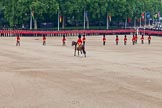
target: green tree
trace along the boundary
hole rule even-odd
[[[106,22],[107,16],[112,16],[113,22],[125,22],[126,24],[128,17],[134,19],[134,22],[135,21],[140,18],[141,18],[141,13],[144,12],[150,12],[152,17],[158,12],[162,9],[162,4],[161,0],[0,0],[0,18],[2,23],[5,19],[8,23],[10,27],[14,27],[16,25],[21,26],[19,25],[25,24],[29,24],[30,16],[31,16],[31,12],[34,12],[34,24],[36,29],[37,27],[37,23],[48,22],[48,21],[52,22],[56,22],[58,9],[59,11],[61,16],[63,16],[63,20],[62,27],[66,26],[66,22],[71,23],[75,22],[77,26],[78,24],[76,23],[81,22],[83,25],[84,13],[85,11],[88,12],[88,18],[87,25],[89,25],[89,20],[92,22],[101,21]]]

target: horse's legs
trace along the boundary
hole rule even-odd
[[[79,55],[79,49],[78,51],[78,57]]]
[[[74,56],[76,56],[76,46],[75,44]]]
[[[76,48],[74,51],[74,56],[76,56]]]
[[[82,50],[80,50],[81,54],[82,57]]]
[[[74,52],[74,56],[76,56],[76,49]]]

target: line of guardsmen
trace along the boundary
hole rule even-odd
[[[82,39],[80,34],[79,33],[78,40],[77,41],[78,45],[83,43],[83,45],[85,45],[86,39],[85,35],[83,35]],[[135,34],[134,36],[133,34],[132,41],[132,45],[133,45],[137,44],[138,38],[137,34]],[[20,37],[21,36],[17,35],[16,40],[16,46],[20,46]],[[46,44],[46,36],[47,35],[43,34],[43,39],[42,37],[43,42],[43,46],[47,45]],[[107,41],[105,34],[103,34],[103,39],[102,37],[103,42],[103,46],[107,45],[106,44],[106,39]],[[65,46],[66,44],[66,38],[64,34],[62,40],[62,45]],[[119,43],[119,38],[117,34],[115,40],[116,45],[120,44]],[[123,41],[124,39],[124,45],[127,45],[127,35],[125,35]],[[147,39],[148,40],[148,44],[151,44],[151,36],[149,35]],[[141,38],[141,44],[144,44],[144,35],[142,35]]]
[[[137,44],[138,38],[137,34],[134,35],[133,33],[132,41],[132,45],[133,45]],[[104,33],[102,40],[103,40],[103,44],[105,47],[106,41],[106,37]],[[124,45],[127,45],[127,35],[125,35],[123,41],[124,41]],[[151,43],[151,37],[152,36],[148,35],[147,39],[148,41],[149,46]],[[116,45],[118,45],[119,41],[119,38],[117,34],[115,40]],[[141,40],[141,44],[144,44],[144,36],[142,33],[141,39],[139,40]]]
[[[78,39],[77,41],[78,45],[83,43],[84,46],[85,44],[86,38],[84,34],[81,40],[81,34],[79,34]],[[20,35],[17,34],[16,39],[16,46],[20,46]],[[42,38],[43,44],[41,45],[45,46],[46,44],[46,35],[44,33]],[[62,45],[65,46],[66,44],[66,38],[64,34],[62,40]]]

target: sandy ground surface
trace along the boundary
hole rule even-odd
[[[42,46],[42,38],[32,37],[21,37],[21,47],[15,47],[15,37],[0,37],[0,108],[162,108],[162,38],[158,37],[152,37],[152,44],[148,45],[146,39],[144,46],[139,43],[134,46],[131,43],[131,37],[129,37],[127,46],[123,46],[123,36],[119,36],[120,39],[119,46],[115,46],[114,40],[115,36],[108,36],[106,46],[102,46],[102,36],[88,36],[86,46],[87,58],[75,56],[73,56],[74,49],[71,45],[71,41],[77,39],[77,37],[68,37],[66,46],[61,46],[61,37],[47,37],[47,46]]]

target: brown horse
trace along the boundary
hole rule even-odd
[[[86,56],[85,46],[83,45],[79,45],[81,46],[77,47],[77,42],[73,41],[72,42],[72,46],[75,46],[74,56],[76,56],[76,49],[78,52],[78,57],[79,55],[79,50],[81,53],[81,55],[83,51],[85,58]]]

